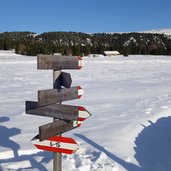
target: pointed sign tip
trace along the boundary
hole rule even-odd
[[[78,69],[81,69],[84,65],[84,63],[82,57],[78,56]]]
[[[78,109],[78,118],[86,119],[90,117],[91,115],[91,113],[86,110],[83,106],[79,106]]]
[[[77,87],[78,91],[78,99],[80,99],[84,93],[84,90],[80,87],[82,86],[79,86]]]

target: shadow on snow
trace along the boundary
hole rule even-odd
[[[135,144],[136,145],[135,150],[136,154],[135,155],[135,159],[139,162],[140,167],[135,165],[136,164],[129,163],[121,159],[93,141],[83,135],[79,134],[74,134],[78,137],[82,139],[102,152],[104,152],[108,157],[122,166],[129,171],[171,171],[171,132],[170,134],[171,126],[171,117],[166,117],[168,118],[163,118],[159,119],[155,124],[150,121],[151,125],[147,127],[144,126],[144,128],[140,134],[136,137]],[[35,154],[27,155],[23,155],[19,156],[18,151],[20,148],[19,144],[11,140],[10,137],[21,133],[21,130],[17,128],[9,128],[0,125],[0,136],[1,134],[0,142],[0,146],[12,149],[14,157],[9,159],[1,159],[0,164],[12,162],[19,162],[27,160],[31,163],[31,167],[23,168],[26,169],[36,169],[43,171],[48,171],[43,165],[51,161],[52,159],[52,154],[45,152],[39,152]],[[3,122],[9,121],[9,117],[0,117],[0,123]],[[36,161],[35,157],[42,157],[41,161]],[[0,166],[0,170],[3,170],[1,166]],[[20,171],[23,169],[19,169],[16,171]]]
[[[7,148],[11,148],[13,152],[14,156],[14,157],[18,157],[18,151],[20,147],[17,143],[11,140],[11,139],[9,138],[13,136],[21,133],[21,130],[17,128],[8,128],[4,126],[1,126],[0,124],[0,146]],[[9,121],[9,118],[7,117],[0,117],[0,122],[4,122]]]
[[[140,134],[136,137],[135,142],[136,147],[134,148],[136,153],[134,157],[138,162],[140,166],[140,167],[134,164],[130,163],[127,162],[116,156],[98,144],[83,135],[79,134],[73,134],[75,135],[88,143],[102,152],[103,152],[111,159],[119,164],[127,170],[130,171],[171,171],[171,117],[166,117],[159,119],[156,123],[152,123],[150,120],[151,125],[147,127],[144,126],[144,128]]]
[[[3,147],[11,149],[13,152],[13,158],[4,159],[0,159],[0,170],[3,170],[2,165],[6,163],[7,164],[11,162],[19,162],[27,160],[30,162],[31,166],[32,167],[23,168],[26,169],[36,169],[43,171],[48,171],[43,165],[43,163],[47,163],[52,160],[52,155],[46,152],[39,152],[35,154],[27,155],[23,155],[19,156],[18,151],[20,148],[19,144],[18,144],[10,139],[10,137],[21,133],[21,130],[17,128],[8,128],[4,126],[0,125],[0,147]],[[7,117],[0,117],[0,123],[3,122],[9,121],[9,118]],[[35,157],[42,157],[41,161],[37,162],[34,158]],[[23,170],[23,169],[19,169],[16,171],[20,171]]]

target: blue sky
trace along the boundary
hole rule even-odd
[[[32,31],[38,33],[46,32],[51,31],[72,31],[89,33],[102,32],[122,32],[141,31],[155,29],[167,28],[171,28],[171,14],[170,10],[171,6],[171,0],[2,0],[0,7],[0,32],[9,31]]]

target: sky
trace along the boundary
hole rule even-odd
[[[69,31],[89,33],[110,32],[123,32],[144,31],[154,29],[171,28],[171,14],[170,10],[171,4],[171,0],[2,0],[0,7],[0,32],[11,31],[32,31],[30,32],[40,33],[52,31]]]

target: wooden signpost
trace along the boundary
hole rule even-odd
[[[79,147],[77,143],[71,138],[65,137],[61,137],[62,133],[69,131],[76,128],[80,126],[84,120],[91,116],[91,115],[85,108],[81,106],[76,106],[66,105],[60,104],[64,101],[72,100],[81,98],[83,94],[83,89],[79,86],[71,87],[72,82],[71,75],[68,73],[60,71],[63,69],[81,69],[83,65],[82,57],[68,56],[64,56],[42,55],[37,55],[37,69],[53,69],[53,89],[43,90],[38,90],[38,102],[26,101],[26,113],[28,114],[47,117],[53,117],[53,122],[45,125],[39,126],[39,134],[31,140],[37,148],[42,150],[54,152],[53,163],[53,171],[62,171],[61,164],[61,153],[71,154],[75,152]]]

